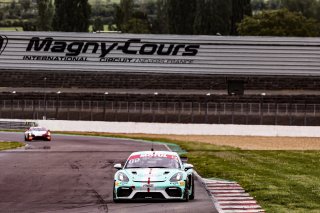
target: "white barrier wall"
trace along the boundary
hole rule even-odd
[[[75,121],[53,120],[12,120],[0,119],[0,121],[14,121],[37,122],[41,126],[47,127],[52,131],[76,131],[97,132],[120,133],[136,133],[159,134],[193,135],[228,135],[251,136],[278,136],[301,137],[320,137],[320,127],[315,127],[309,126],[305,127],[301,126],[275,126],[253,125],[226,125],[204,124],[175,124],[153,123],[118,122],[108,122],[86,121]]]

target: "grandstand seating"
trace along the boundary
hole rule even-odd
[[[188,89],[201,90],[226,90],[228,86],[228,81],[238,80],[244,82],[244,89],[247,90],[320,90],[320,77],[292,76],[233,76],[211,75],[179,74],[157,74],[131,73],[132,74],[125,73],[93,72],[68,72],[54,71],[50,72],[28,71],[0,71],[0,87],[33,87],[68,88],[84,88],[135,89],[167,89],[184,90]]]
[[[125,74],[101,72],[68,72],[54,71],[50,72],[22,71],[0,71],[0,88],[39,88],[32,92],[0,92],[0,118],[42,119],[45,111],[47,119],[94,120],[117,121],[166,122],[191,123],[278,124],[285,125],[320,125],[318,109],[320,102],[319,94],[315,91],[320,90],[320,77],[304,76],[237,76],[178,74],[146,74],[137,73]],[[243,82],[244,95],[227,95],[229,81]],[[180,92],[185,90],[204,91],[225,91],[221,93],[211,93],[209,97],[204,93],[185,94]],[[107,96],[97,90],[100,89],[107,90],[114,89],[126,89],[130,91],[126,93],[109,92]],[[58,89],[69,88],[69,92],[58,94],[47,91],[43,88],[54,88]],[[129,92],[134,91],[142,91],[146,90],[155,91],[162,90],[156,95],[149,93]],[[251,91],[262,91],[268,94],[266,96]],[[91,89],[83,93],[77,91],[81,89]],[[44,100],[47,104],[47,109],[44,108]],[[242,106],[240,114],[238,107]],[[30,109],[31,104],[34,109]],[[170,111],[174,107],[174,112]]]

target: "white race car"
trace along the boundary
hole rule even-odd
[[[50,130],[47,129],[43,127],[30,127],[29,130],[28,128],[24,134],[24,137],[25,141],[31,141],[35,139],[42,140],[51,141],[51,134]]]
[[[135,152],[130,155],[125,165],[117,164],[114,167],[119,170],[115,174],[114,179],[113,198],[114,202],[129,200],[148,199],[171,199],[188,201],[194,199],[194,193],[195,189],[194,186],[193,167],[191,164],[183,163],[177,153],[165,151],[146,151],[142,152]]]

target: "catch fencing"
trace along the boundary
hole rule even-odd
[[[165,101],[114,101],[98,100],[100,101],[76,100],[45,100],[41,98],[37,100],[30,100],[26,99],[22,100],[0,100],[0,118],[15,119],[26,119],[71,120],[100,121],[135,122],[174,123],[198,123],[221,124],[242,124],[281,125],[310,126],[316,126],[320,125],[320,104],[286,103],[278,103],[248,102],[244,103],[234,102],[213,102],[215,101],[203,102]]]

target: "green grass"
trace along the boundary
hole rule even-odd
[[[236,181],[252,196],[256,199],[261,206],[268,212],[283,213],[291,212],[296,213],[320,213],[320,151],[262,151],[242,150],[232,147],[220,146],[195,142],[187,142],[170,140],[164,136],[162,138],[146,137],[131,137],[127,135],[118,135],[89,133],[89,135],[140,139],[152,141],[158,141],[178,144],[183,149],[189,152],[185,155],[189,158],[189,162],[193,164],[200,175],[207,178],[217,178]]]
[[[104,30],[102,31],[109,31],[109,26],[108,25],[104,25]],[[93,31],[92,27],[94,26],[92,25],[90,25],[89,28],[89,32],[92,32]]]
[[[23,31],[23,28],[21,27],[0,27],[0,31]]]
[[[0,151],[5,150],[12,149],[16,149],[16,148],[24,146],[24,144],[19,142],[0,142]]]
[[[239,182],[242,187],[253,196],[255,197],[259,204],[269,212],[320,212],[320,171],[319,167],[320,159],[320,151],[309,152],[301,151],[253,151],[233,150],[217,151],[219,150],[205,151],[199,151],[187,150],[190,152],[187,155],[192,163],[202,176],[207,177],[215,177]]]

